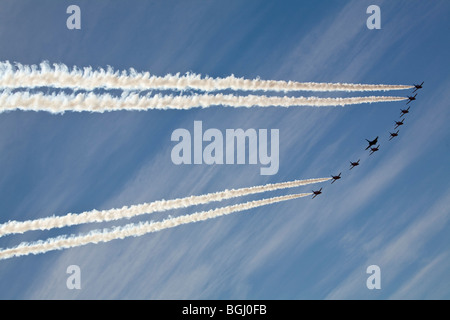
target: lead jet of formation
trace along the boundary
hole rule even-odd
[[[399,130],[395,131],[397,132],[392,133],[388,132],[390,133],[390,137],[389,141],[393,139],[393,138],[398,136]]]
[[[422,83],[418,85],[414,84],[415,90],[414,88],[413,93],[422,88],[422,87],[424,83],[424,80]]]
[[[350,163],[351,165],[349,170],[351,170],[355,167],[359,165],[360,159],[359,160],[355,162],[351,162],[350,160]]]
[[[400,109],[401,111],[400,118],[404,116],[409,113],[409,111],[410,107],[406,108],[408,109]]]
[[[332,184],[336,181],[340,179],[341,179],[341,173],[338,174],[340,175],[334,176],[332,174],[331,178],[332,176],[332,180],[331,184]]]
[[[378,136],[373,140],[371,141],[367,139],[366,140],[369,144],[366,148],[365,150],[367,150],[371,147],[377,144],[378,140]]]
[[[375,147],[373,147],[372,146],[371,151],[369,155],[371,155],[375,152],[379,150],[380,145],[379,145]]]
[[[321,194],[322,192],[322,188],[319,189],[321,190],[316,191],[312,190],[313,195],[312,199],[314,199],[316,196]]]

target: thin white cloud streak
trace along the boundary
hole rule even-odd
[[[106,210],[92,210],[77,214],[70,213],[63,216],[55,216],[21,222],[19,221],[10,221],[0,225],[0,237],[10,234],[15,234],[35,230],[47,230],[88,223],[113,221],[127,218],[127,219],[138,216],[151,213],[177,209],[213,202],[265,192],[297,187],[327,181],[332,178],[319,178],[315,179],[297,180],[291,181],[229,190],[201,195],[169,200],[161,200],[137,205],[127,206]]]
[[[114,111],[127,111],[166,110],[170,109],[185,110],[200,107],[204,108],[221,105],[232,107],[264,107],[277,106],[281,107],[312,106],[318,107],[329,106],[341,106],[366,103],[403,101],[406,97],[377,96],[342,98],[293,97],[281,97],[258,95],[237,96],[220,94],[212,95],[206,94],[202,95],[176,96],[169,95],[141,96],[135,93],[127,94],[118,97],[114,97],[108,94],[101,95],[80,93],[75,95],[69,95],[62,93],[56,95],[32,94],[25,92],[3,92],[0,96],[0,112],[19,110],[28,111],[44,111],[52,113],[63,113],[67,111],[80,112],[93,112],[100,113]]]
[[[311,193],[302,193],[269,198],[223,207],[167,219],[156,222],[149,222],[134,224],[130,224],[120,227],[116,227],[111,229],[95,230],[87,234],[83,235],[67,237],[63,236],[55,238],[51,238],[44,241],[30,242],[25,242],[14,248],[8,248],[0,251],[0,260],[32,254],[39,254],[51,251],[77,247],[89,244],[94,244],[107,242],[118,239],[123,239],[129,237],[138,237],[150,233],[160,231],[181,225],[210,219],[275,203],[305,197],[311,195]]]
[[[26,87],[30,88],[39,87],[68,88],[90,90],[98,88],[132,90],[180,90],[195,89],[209,92],[230,89],[248,91],[275,91],[279,92],[298,91],[345,91],[349,92],[360,91],[385,91],[410,89],[414,86],[402,85],[332,83],[299,82],[293,81],[267,80],[238,78],[233,75],[223,78],[213,78],[189,73],[185,75],[175,74],[176,75],[156,76],[152,75],[148,72],[138,72],[133,69],[120,71],[115,71],[111,68],[94,70],[90,66],[82,69],[75,67],[71,70],[65,64],[55,64],[51,65],[47,62],[43,62],[39,65],[25,65],[18,63],[12,64],[8,61],[0,62],[0,88],[11,88]]]
[[[441,299],[448,293],[448,289],[443,292],[439,292],[445,282],[441,280],[446,278],[450,265],[450,257],[449,252],[444,252],[435,258],[430,262],[424,266],[414,275],[406,280],[405,283],[388,298],[392,300],[409,299],[419,300],[430,299]]]
[[[334,289],[327,295],[326,299],[351,299],[364,297],[368,292],[367,288],[363,285],[367,275],[361,276],[361,270],[365,270],[368,266],[375,263],[381,267],[389,268],[389,272],[383,278],[383,283],[391,283],[399,273],[404,272],[406,267],[411,261],[415,261],[420,257],[425,255],[424,250],[425,245],[430,241],[432,237],[442,230],[448,223],[450,219],[448,204],[450,200],[450,188],[443,195],[427,212],[421,212],[420,216],[413,221],[401,232],[397,232],[397,236],[389,242],[385,243],[378,251],[371,253],[369,257],[362,265],[358,265],[341,284],[340,286]]]

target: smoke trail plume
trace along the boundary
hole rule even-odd
[[[212,78],[190,73],[183,75],[178,74],[161,77],[152,75],[148,72],[138,72],[133,69],[129,71],[115,71],[111,68],[94,70],[90,67],[81,69],[74,67],[71,71],[65,64],[55,64],[51,65],[47,62],[43,62],[39,65],[24,65],[17,63],[13,65],[7,61],[0,63],[0,88],[47,87],[92,90],[96,88],[134,90],[164,90],[168,89],[177,90],[195,89],[205,91],[215,91],[227,89],[249,91],[346,91],[382,91],[410,89],[414,86],[396,85],[372,84],[328,83],[284,81],[238,78],[233,75],[223,78]]]
[[[245,188],[226,190],[219,192],[168,200],[161,200],[147,203],[100,211],[96,210],[88,211],[78,214],[69,213],[63,216],[55,216],[39,219],[20,222],[18,221],[10,221],[0,225],[0,237],[10,234],[15,234],[35,230],[49,230],[55,228],[59,228],[87,223],[112,221],[127,218],[127,219],[141,215],[164,211],[171,210],[218,201],[265,192],[297,187],[305,185],[323,182],[330,180],[332,178],[319,178],[317,179],[297,180],[279,183],[256,186]]]
[[[92,90],[96,88],[134,90],[160,90],[171,89],[178,90],[195,89],[209,92],[227,89],[249,91],[276,91],[280,92],[297,91],[384,91],[410,89],[414,86],[398,85],[332,83],[323,83],[267,80],[238,78],[233,75],[223,78],[212,78],[194,74],[178,75],[154,76],[147,72],[140,73],[131,68],[130,71],[115,71],[111,68],[94,70],[90,67],[79,69],[75,66],[71,71],[65,64],[53,64],[53,68],[48,62],[44,62],[39,65],[24,65],[17,63],[13,65],[7,61],[0,63],[0,87],[4,88],[31,87],[47,87]]]
[[[71,248],[85,245],[91,243],[95,243],[108,242],[117,239],[122,239],[133,236],[135,237],[144,235],[148,233],[155,232],[185,224],[206,220],[233,213],[283,201],[294,199],[311,195],[310,193],[304,193],[270,198],[229,206],[172,218],[157,222],[148,222],[137,224],[129,224],[125,226],[112,228],[113,229],[96,230],[84,235],[74,236],[69,237],[63,236],[42,241],[27,243],[23,243],[14,248],[8,248],[0,251],[0,260],[32,254],[38,254],[50,251]]]
[[[52,113],[63,113],[67,111],[80,112],[84,111],[101,113],[112,111],[141,111],[153,109],[175,109],[184,110],[199,107],[204,108],[219,105],[234,107],[252,107],[256,106],[263,107],[278,106],[282,107],[303,106],[342,106],[355,104],[398,101],[406,100],[406,97],[378,96],[343,98],[292,97],[281,97],[253,95],[241,96],[219,94],[213,95],[206,94],[202,95],[180,96],[165,95],[147,96],[140,96],[134,93],[120,97],[114,97],[108,94],[98,96],[94,93],[71,95],[61,94],[48,96],[41,93],[35,94],[24,92],[9,93],[4,91],[0,96],[0,113],[7,111],[19,110],[30,111],[46,111]]]

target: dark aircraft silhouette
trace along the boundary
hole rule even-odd
[[[411,101],[416,100],[417,93],[413,96],[410,96],[406,97],[410,100],[405,104],[409,104]]]
[[[401,121],[395,121],[396,125],[394,129],[394,130],[398,128],[400,126],[404,124],[404,119]]]
[[[401,110],[401,114],[400,117],[402,117],[408,113],[409,113],[409,111],[410,107],[406,108],[408,109],[399,109]]]
[[[373,141],[367,140],[367,139],[365,140],[369,143],[368,148],[367,146],[365,150],[367,150],[372,146],[377,144],[378,140],[378,135]]]
[[[415,90],[414,88],[413,93],[422,88],[423,83],[424,85],[424,80],[422,83],[418,85],[414,84]]]
[[[312,190],[313,194],[314,194],[312,198],[313,200],[318,194],[319,196],[322,192],[322,188],[319,189],[321,190],[316,191]]]
[[[380,145],[376,146],[378,147],[373,147],[372,146],[371,151],[369,155],[371,155],[375,152],[379,150]]]
[[[333,184],[336,180],[341,179],[341,173],[338,174],[340,175],[334,176],[332,175],[331,177],[333,178],[331,184]]]
[[[351,165],[350,169],[348,170],[350,170],[359,165],[360,159],[356,162],[351,162],[350,160]]]
[[[389,141],[393,139],[393,138],[398,136],[399,130],[397,130],[397,132],[392,133],[388,132],[390,133],[390,137]]]

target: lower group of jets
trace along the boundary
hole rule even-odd
[[[379,151],[380,146],[378,143],[378,135],[374,140],[370,140],[366,139],[369,145],[364,149],[366,150],[371,149],[369,155],[371,155],[375,152]],[[409,113],[410,107],[409,105],[407,109],[400,109],[401,113],[400,114],[401,121],[395,121],[395,125],[394,130],[403,125],[405,120],[404,116]],[[331,175],[332,179],[331,184],[342,178],[341,177],[342,172],[337,175]],[[350,170],[359,165],[360,160],[359,158],[357,162],[350,161]],[[313,195],[312,199],[321,194],[323,189],[321,188],[316,191],[312,190]],[[390,136],[389,141],[398,136],[399,130],[395,132],[389,132]],[[406,104],[407,105],[412,101],[416,100],[417,93],[413,96],[407,96],[408,100]],[[424,82],[418,85],[414,84],[414,88],[413,93],[422,88]]]

